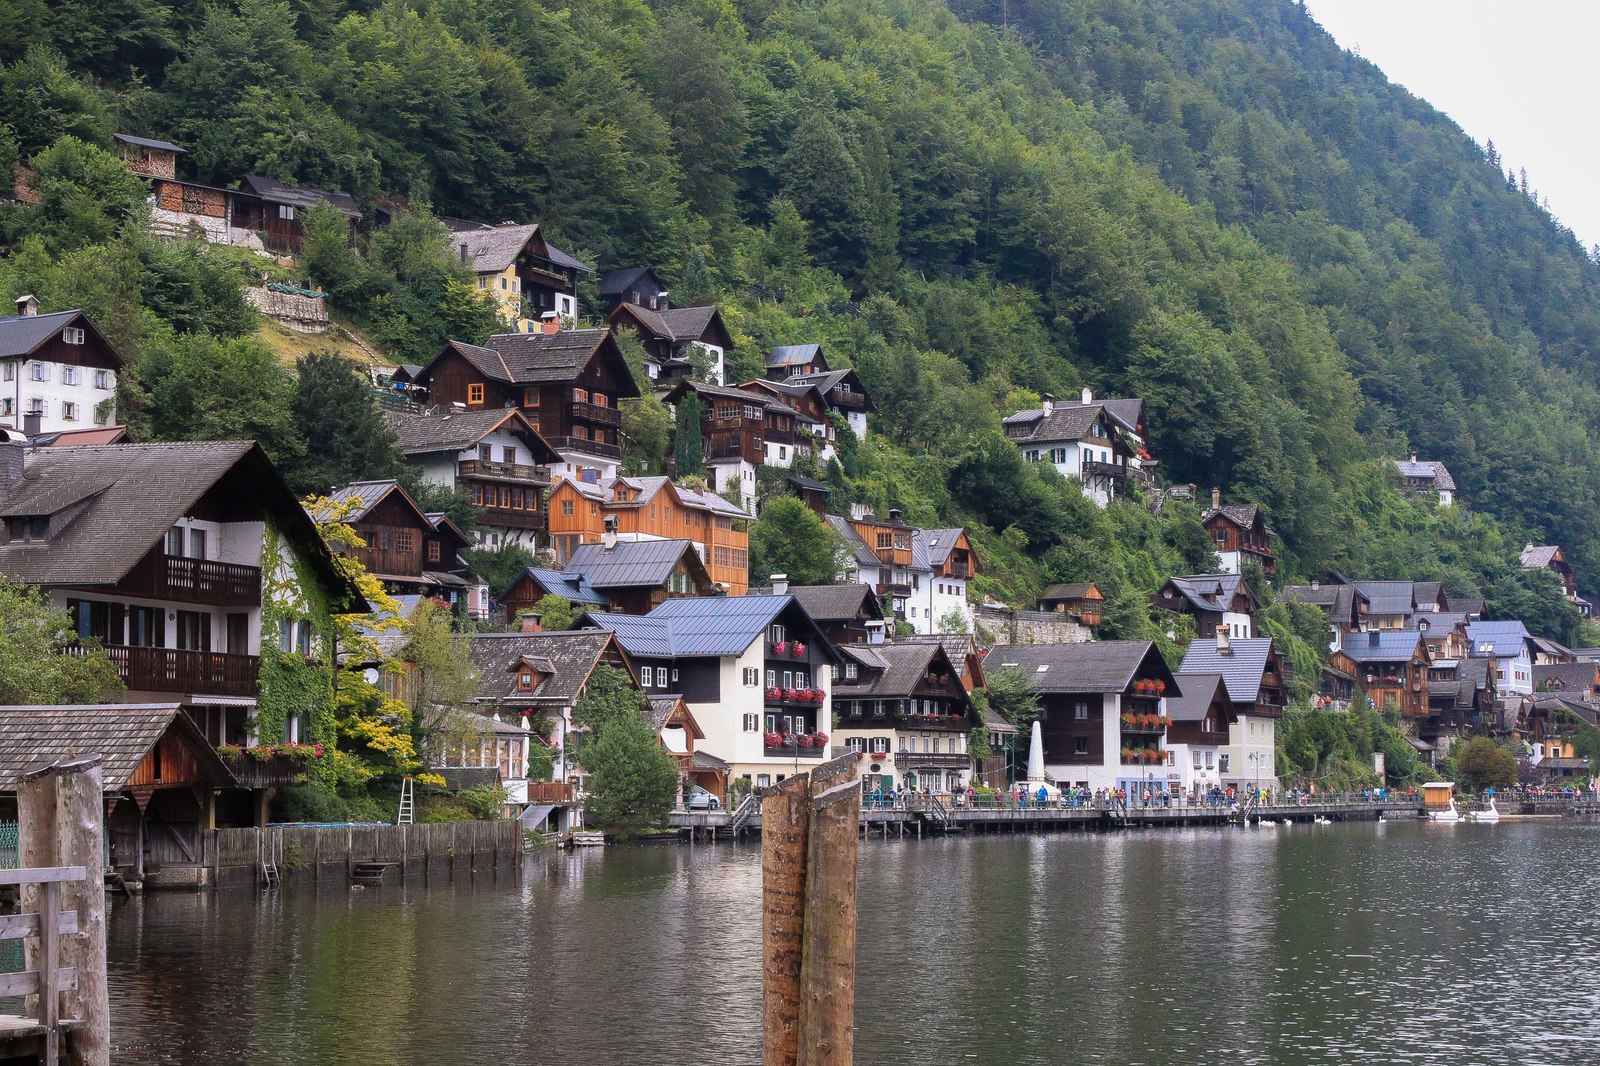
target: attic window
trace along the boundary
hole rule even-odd
[[[65,327],[62,332],[62,339],[65,344],[74,345],[83,345],[85,342],[85,333],[84,329],[77,327]]]
[[[1049,664],[1041,664],[1036,667],[1036,673],[1043,673],[1047,672],[1049,668]]]
[[[533,671],[529,669],[519,670],[517,686],[519,692],[531,692],[535,687],[535,676]]]
[[[47,539],[49,520],[47,516],[24,516],[9,518],[8,523],[9,540],[13,543],[19,542],[40,541]]]

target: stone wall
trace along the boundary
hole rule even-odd
[[[1089,642],[1092,638],[1092,630],[1058,613],[983,606],[976,609],[976,624],[994,636],[995,642],[1013,644],[1065,644]]]
[[[326,332],[329,320],[325,300],[321,298],[273,291],[263,287],[245,289],[246,299],[264,315],[276,322],[296,331],[309,334],[320,334]]]

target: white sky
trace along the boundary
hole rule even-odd
[[[1380,67],[1387,77],[1443,111],[1481,145],[1492,138],[1502,158],[1502,168],[1527,168],[1531,186],[1550,202],[1550,211],[1577,234],[1586,247],[1600,241],[1600,199],[1592,184],[1600,171],[1600,139],[1593,136],[1588,114],[1595,97],[1594,51],[1600,40],[1600,1],[1579,0],[1305,0],[1313,16],[1341,45]]]

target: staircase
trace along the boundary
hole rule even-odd
[[[396,825],[409,825],[414,824],[414,785],[412,777],[407,776],[402,779]]]
[[[519,815],[519,822],[523,829],[531,830],[542,823],[555,808],[554,804],[531,805]]]
[[[376,887],[382,884],[385,875],[389,870],[398,868],[399,863],[391,862],[368,861],[366,862],[357,862],[352,866],[351,877],[352,883],[369,887]]]
[[[753,791],[745,797],[731,815],[725,827],[728,834],[735,837],[739,836],[760,808],[760,801]]]

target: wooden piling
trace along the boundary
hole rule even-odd
[[[65,1034],[65,1059],[69,1066],[110,1066],[109,1000],[107,987],[103,836],[103,784],[100,755],[65,758],[25,774],[18,786],[19,838],[19,865],[24,868],[83,866],[88,876],[80,881],[29,887],[37,898],[25,901],[26,909],[39,911],[44,929],[56,922],[59,910],[76,910],[78,935],[60,939],[56,959],[30,961],[30,968],[41,970],[72,967],[76,970],[76,991],[59,993],[67,1002],[60,1016],[81,1019],[81,1025]],[[47,993],[52,1001],[38,1016],[53,1019],[58,1015],[56,994]]]
[[[797,1063],[800,1009],[810,788],[806,776],[792,776],[766,792],[762,797],[763,935],[763,1041],[765,1066],[793,1066]]]
[[[804,946],[801,970],[800,1039],[797,1066],[850,1066],[853,1059],[853,1013],[856,965],[858,824],[860,813],[859,757],[854,753],[818,767],[811,772],[810,827],[806,868]]]

